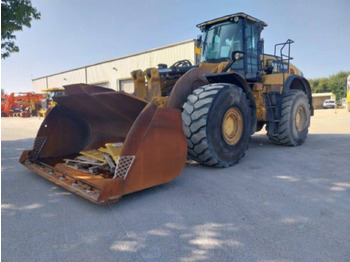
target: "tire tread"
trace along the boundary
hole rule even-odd
[[[279,131],[277,135],[276,135],[269,133],[268,124],[267,127],[267,135],[270,140],[274,143],[276,144],[290,146],[294,146],[299,145],[294,140],[292,137],[289,122],[290,124],[290,118],[291,108],[293,105],[293,103],[297,96],[302,95],[306,97],[306,95],[303,91],[297,90],[290,90],[288,93],[283,96],[282,105],[281,119],[279,123]]]
[[[211,105],[218,94],[224,88],[231,86],[227,84],[211,84],[197,89],[188,97],[187,101],[184,105],[182,115],[184,131],[187,139],[188,147],[188,158],[196,161],[203,165],[221,167],[228,167],[238,162],[245,154],[244,152],[240,154],[236,162],[231,164],[222,161],[218,158],[213,150],[209,147],[207,133],[206,129],[207,125],[207,120]],[[246,96],[244,92],[240,89],[242,95]],[[245,149],[246,151],[248,149],[249,143],[248,143]]]

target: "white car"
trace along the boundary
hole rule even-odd
[[[333,99],[328,99],[324,101],[323,106],[324,109],[335,108],[336,108],[336,101]]]

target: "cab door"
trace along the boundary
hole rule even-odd
[[[258,23],[254,23],[246,19],[244,29],[245,35],[245,39],[244,43],[245,47],[245,73],[247,81],[257,81],[261,77],[260,60],[260,56],[261,50],[259,50],[259,46],[260,34],[262,29],[262,25]]]

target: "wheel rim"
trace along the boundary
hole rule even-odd
[[[230,145],[234,145],[237,144],[241,137],[243,132],[243,118],[241,112],[236,108],[231,107],[233,108],[228,109],[225,114],[222,123],[222,134],[224,139],[226,143]]]
[[[300,132],[304,129],[306,122],[307,117],[306,116],[306,112],[304,108],[305,107],[299,106],[297,109],[296,113],[295,122],[296,128],[298,132]]]

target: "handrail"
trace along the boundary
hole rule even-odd
[[[290,60],[294,59],[290,56],[290,45],[295,42],[289,38],[287,41],[283,43],[279,43],[275,45],[274,50],[274,56],[278,59],[280,59],[281,63],[282,72],[283,78],[283,85],[284,87],[285,77],[285,71],[286,71],[289,72]],[[284,54],[283,52],[284,48],[288,45],[288,54]],[[277,47],[280,46],[281,46],[279,50],[280,52],[279,56],[276,55]],[[286,70],[284,69],[284,65],[286,61],[287,68]]]

